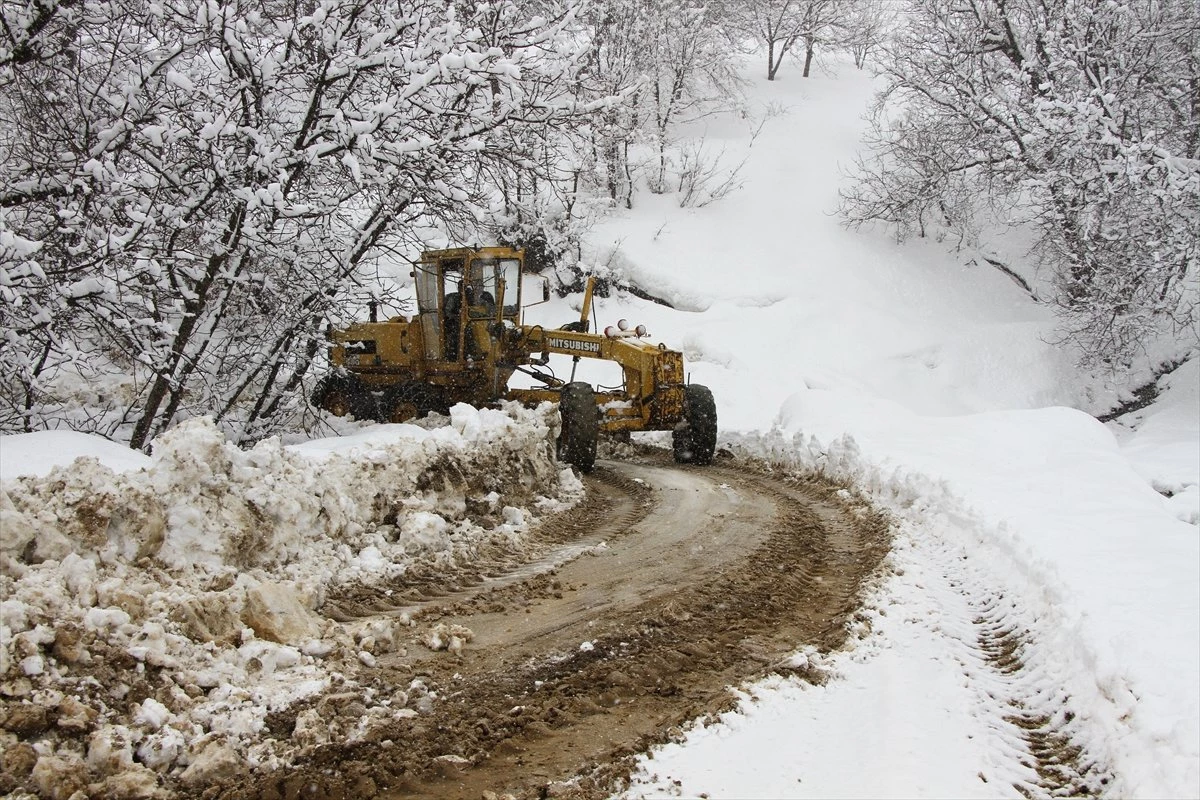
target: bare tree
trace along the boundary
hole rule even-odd
[[[817,45],[838,20],[843,0],[732,0],[724,8],[728,26],[735,32],[753,39],[766,48],[768,80],[775,80],[784,58],[799,42],[804,44],[804,56],[803,77],[809,77]]]
[[[608,0],[592,5],[583,18],[585,31],[593,44],[585,81],[591,94],[619,97],[622,101],[609,107],[593,125],[593,163],[599,182],[612,201],[630,208],[639,173],[644,171],[648,188],[655,193],[671,192],[674,181],[671,173],[678,128],[736,103],[740,86],[714,11],[691,0]],[[653,148],[652,160],[636,156],[648,146]]]
[[[651,191],[660,193],[669,190],[669,153],[674,143],[673,131],[677,126],[692,123],[714,112],[727,109],[735,103],[739,92],[738,79],[723,41],[717,34],[716,19],[710,9],[686,0],[658,0],[652,6],[654,11],[646,46],[650,61],[648,68],[648,89],[644,94],[650,134],[655,144],[657,162],[647,182]]]
[[[881,50],[890,32],[896,26],[896,16],[893,5],[887,0],[850,0],[843,5],[843,11],[836,23],[836,41],[852,55],[856,67],[860,70],[864,68],[868,60]]]
[[[647,84],[646,73],[650,61],[645,47],[651,25],[648,5],[636,0],[605,0],[589,7],[582,17],[580,36],[589,40],[588,60],[579,91],[583,97],[620,97],[621,102],[609,103],[591,123],[589,172],[597,177],[612,202],[631,209],[634,186],[633,168],[630,159],[630,149],[642,124],[640,113],[640,97]]]

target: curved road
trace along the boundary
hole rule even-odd
[[[481,798],[488,792],[519,797],[606,797],[628,775],[633,755],[676,734],[688,720],[732,706],[727,687],[773,672],[795,672],[787,657],[805,645],[827,652],[841,645],[866,583],[888,550],[886,522],[833,486],[815,482],[796,485],[730,462],[702,468],[679,467],[657,452],[626,461],[602,461],[586,480],[588,498],[574,509],[547,521],[538,532],[542,556],[524,564],[497,554],[487,575],[465,575],[453,586],[437,575],[403,588],[386,600],[361,594],[339,598],[326,612],[340,618],[411,615],[420,619],[405,647],[378,662],[374,680],[380,691],[427,698],[423,711],[395,721],[358,744],[321,746],[299,766],[254,782],[213,788],[210,797],[294,797]],[[474,634],[458,654],[431,651],[419,642],[419,633],[439,623]],[[329,696],[316,706],[325,714],[362,714]],[[273,721],[285,735],[297,711]]]

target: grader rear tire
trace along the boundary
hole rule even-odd
[[[410,381],[392,387],[384,394],[380,422],[402,423],[421,418],[440,407],[440,395],[435,387],[425,383]]]
[[[685,387],[685,421],[673,433],[673,454],[676,462],[700,465],[707,465],[711,463],[716,449],[717,433],[717,414],[715,402],[712,392],[705,386],[697,384],[690,384]]]
[[[592,386],[583,382],[572,382],[561,389],[559,408],[561,420],[561,432],[558,440],[557,459],[571,464],[584,473],[592,472],[595,462],[600,422],[600,413]]]
[[[331,390],[327,393],[323,407],[335,416],[342,417],[350,415],[352,410],[352,405],[348,394],[341,388]]]
[[[321,380],[313,394],[313,404],[338,417],[352,416],[358,420],[370,419],[371,415],[371,398],[361,383],[352,377],[332,375]]]

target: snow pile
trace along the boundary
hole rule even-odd
[[[756,796],[995,796],[998,787],[1017,786],[1038,795],[1055,779],[1033,771],[1028,751],[1044,746],[1062,760],[1062,793],[1103,792],[1121,796],[1194,796],[1200,789],[1200,593],[1195,576],[1200,550],[1195,528],[1178,518],[1172,501],[1153,491],[1129,465],[1106,427],[1084,414],[1063,408],[981,414],[955,418],[924,418],[893,404],[834,391],[809,391],[791,397],[772,433],[728,437],[723,443],[737,454],[791,472],[819,472],[855,487],[896,519],[890,576],[879,590],[866,618],[873,635],[827,664],[841,679],[817,688],[775,679],[750,688],[740,711],[647,759],[632,796],[670,791],[670,777],[684,794]],[[863,747],[865,718],[878,721],[878,747]],[[749,769],[730,774],[710,765],[740,763],[743,755]]]
[[[245,452],[230,444],[208,419],[184,423],[155,442],[153,459],[141,467],[123,451],[108,467],[105,446],[87,442],[83,458],[44,470],[23,455],[54,446],[53,433],[3,438],[6,478],[0,490],[0,704],[0,791],[22,786],[48,796],[67,796],[82,788],[88,796],[150,796],[161,776],[197,786],[258,764],[279,766],[307,747],[339,734],[327,715],[297,722],[291,741],[272,739],[268,717],[300,700],[333,690],[363,704],[362,724],[341,735],[361,738],[372,724],[410,713],[408,693],[384,698],[352,679],[357,669],[395,647],[395,626],[412,623],[404,618],[339,623],[319,613],[329,593],[358,585],[377,586],[418,567],[444,570],[468,564],[492,547],[520,551],[534,512],[577,500],[582,485],[553,459],[557,420],[553,408],[478,410],[459,405],[443,427],[379,426],[365,433],[285,447],[270,439]],[[31,474],[9,480],[9,465],[25,461]],[[466,634],[453,630],[444,647],[460,646]]]
[[[478,503],[500,516],[498,489],[526,504],[540,488],[557,482],[557,469],[551,457],[549,412],[479,411],[460,404],[453,409],[450,427],[424,429],[401,424],[373,432],[285,447],[273,438],[246,452],[227,442],[211,421],[196,420],[173,429],[155,442],[153,466],[140,472],[116,473],[96,458],[84,458],[43,478],[22,478],[6,484],[4,539],[0,552],[5,573],[15,577],[22,572],[20,561],[60,560],[72,552],[108,564],[152,558],[168,568],[226,574],[255,567],[287,571],[303,557],[303,580],[326,585],[337,571],[377,572],[382,568],[381,553],[450,552],[454,543],[452,521],[464,518],[469,504]],[[17,449],[21,437],[8,437],[4,450]]]
[[[1156,490],[1167,498],[1171,507],[1180,518],[1194,525],[1200,524],[1200,391],[1200,357],[1193,357],[1161,381],[1165,388],[1150,407],[1126,415],[1111,426],[1132,466]]]

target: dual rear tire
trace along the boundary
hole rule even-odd
[[[384,391],[379,401],[376,419],[381,422],[401,423],[424,417],[433,411],[441,411],[444,404],[437,387],[424,383],[412,381],[399,384]]]
[[[314,405],[336,416],[342,417],[349,416],[359,420],[372,418],[375,405],[374,399],[366,387],[352,376],[330,375],[322,379],[318,384],[312,398]]]
[[[373,389],[352,376],[331,375],[321,380],[313,396],[313,404],[336,416],[352,416],[359,421],[371,419],[383,423],[403,422],[422,417],[434,411],[441,411],[444,405],[441,395],[436,386],[416,381],[409,381],[383,389]]]

